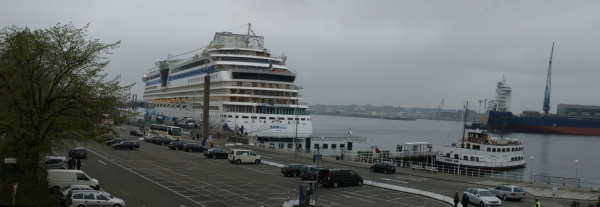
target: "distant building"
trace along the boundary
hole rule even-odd
[[[600,106],[588,105],[584,105],[562,104],[558,104],[557,109],[557,115],[574,116],[595,117],[600,117]]]

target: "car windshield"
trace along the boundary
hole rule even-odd
[[[171,133],[171,135],[176,136],[181,136],[182,129],[180,128],[172,128]]]
[[[479,191],[480,196],[495,196],[489,191]]]
[[[515,187],[514,189],[513,187],[514,192],[524,192],[524,190],[523,189],[519,187]]]

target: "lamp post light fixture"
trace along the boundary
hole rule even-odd
[[[296,101],[297,105],[296,106],[295,113],[296,117],[294,121],[295,121],[295,136],[293,140],[293,145],[294,155],[295,157],[298,150],[296,149],[297,147],[296,140],[298,136],[298,121],[299,123],[298,114],[299,96],[299,90],[304,88],[302,87],[297,85],[296,87],[297,91],[297,96]]]
[[[532,156],[530,157],[531,163],[530,168],[531,166],[530,174],[530,178],[532,184],[534,180],[533,179],[533,172],[532,174],[533,168],[533,161],[534,157]]]

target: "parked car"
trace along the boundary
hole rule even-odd
[[[144,141],[149,142],[153,141],[152,140],[152,138],[159,137],[158,135],[154,134],[146,134],[148,135],[144,136]]]
[[[135,141],[125,141],[115,144],[112,145],[113,148],[118,150],[119,149],[129,149],[133,150],[141,148],[140,147],[139,142]]]
[[[112,146],[112,144],[114,144],[119,143],[123,141],[127,141],[127,139],[123,138],[116,138],[105,142],[108,146]]]
[[[68,167],[68,162],[65,156],[46,156],[42,162],[42,166],[46,169],[67,169]]]
[[[391,173],[395,173],[396,169],[395,167],[395,163],[391,162],[377,162],[370,167],[370,171],[373,172],[381,172],[385,174]]]
[[[302,169],[303,165],[301,164],[285,164],[281,169],[281,173],[285,176],[290,176],[299,177],[300,175],[300,170]]]
[[[213,149],[214,151],[214,148],[210,149],[205,147],[203,151],[204,156],[208,156]]]
[[[305,165],[301,167],[300,172],[300,176],[302,180],[315,180],[317,172],[321,169],[325,169],[325,167],[323,166],[309,165]]]
[[[91,187],[86,185],[70,185],[72,186],[67,186],[61,189],[59,193],[59,198],[62,204],[63,203],[64,203],[68,205],[68,199],[69,194],[71,191],[80,190],[95,190]],[[108,194],[107,192],[106,194]]]
[[[187,143],[180,141],[173,141],[168,144],[168,148],[172,150],[178,149],[179,151],[179,149],[183,149],[185,144]]]
[[[107,193],[103,191],[93,190],[76,190],[70,192],[68,199],[67,206],[74,207],[96,206],[125,207],[125,201],[119,198],[114,197]]]
[[[160,136],[155,136],[151,138],[150,141],[151,143],[156,144],[156,142],[162,137]]]
[[[507,185],[499,185],[494,188],[489,188],[488,190],[497,197],[502,199],[504,200],[513,199],[518,200],[525,199],[526,197],[526,193],[523,188],[520,187],[515,185],[509,184],[505,184]]]
[[[259,164],[261,160],[261,157],[251,150],[243,149],[231,149],[230,151],[229,149],[228,160],[232,163],[240,164],[243,163],[252,163]]]
[[[173,140],[167,137],[161,137],[157,139],[156,140],[156,141],[152,143],[156,144],[161,145],[166,145],[173,141]]]
[[[84,159],[87,158],[87,150],[85,148],[81,147],[76,147],[72,149],[68,152],[69,157]]]
[[[131,137],[132,136],[142,136],[144,135],[140,130],[136,129],[132,130],[130,132]]]
[[[223,149],[211,149],[208,154],[207,157],[214,159],[220,158],[224,158],[227,159],[228,157],[228,151]]]
[[[350,169],[338,168],[332,168],[328,169],[323,169],[319,170],[319,177],[318,183],[322,184],[322,185],[331,187],[336,188],[340,186],[361,186],[364,182],[363,178],[354,171]]]
[[[205,147],[202,146],[196,143],[187,143],[185,144],[184,145],[184,150],[187,152],[203,152],[205,148]]]
[[[89,186],[95,189],[99,189],[100,188],[98,180],[94,179],[90,177],[81,170],[71,170],[51,169],[47,171],[48,175],[47,179],[48,187],[51,191],[51,192],[55,194],[59,193],[61,189],[67,186],[76,185],[84,185]]]
[[[471,203],[474,203],[482,207],[497,206],[501,206],[502,202],[493,194],[489,191],[485,189],[477,188],[469,188],[463,193],[467,194]]]

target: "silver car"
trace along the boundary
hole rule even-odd
[[[526,194],[523,188],[520,187],[515,185],[509,184],[505,184],[507,185],[499,185],[494,188],[489,188],[488,190],[492,192],[496,197],[501,198],[504,200],[513,199],[519,200],[524,199],[526,198]]]
[[[70,197],[66,203],[67,206],[74,207],[100,206],[113,207],[126,207],[124,200],[116,197],[111,196],[107,193],[102,191],[90,190],[77,190],[72,192],[71,190]]]
[[[70,185],[72,186],[67,186],[61,189],[59,193],[59,198],[62,204],[63,203],[64,203],[68,205],[68,196],[70,196],[71,191],[84,190],[96,190],[91,187],[87,185]],[[105,194],[109,195],[111,194],[109,194],[105,192]]]
[[[47,156],[43,159],[42,164],[42,166],[46,169],[67,169],[68,167],[68,162],[65,156]]]
[[[469,188],[464,193],[468,195],[469,199],[470,202],[473,203],[477,204],[482,207],[497,206],[501,206],[502,202],[493,194],[489,191],[485,189],[477,188]]]

